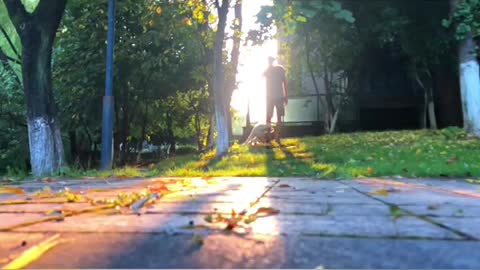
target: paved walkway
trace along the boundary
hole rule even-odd
[[[314,268],[318,267],[331,268],[480,268],[480,186],[460,180],[401,180],[369,179],[350,181],[321,181],[298,178],[237,178],[189,179],[158,178],[130,180],[61,180],[25,183],[20,186],[27,194],[0,194],[0,266],[5,265],[28,249],[58,233],[61,242],[28,266],[34,268]],[[161,197],[155,200],[141,200],[146,190]],[[114,203],[131,207],[114,207]],[[56,193],[67,188],[68,192]],[[40,192],[46,186],[51,188]]]

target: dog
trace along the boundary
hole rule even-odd
[[[267,143],[272,137],[275,131],[271,124],[258,124],[253,127],[253,128],[248,137],[243,144],[246,145],[256,145],[260,143]]]

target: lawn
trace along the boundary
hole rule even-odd
[[[236,144],[231,147],[228,155],[218,160],[214,158],[214,151],[199,157],[191,156],[177,157],[162,161],[151,170],[148,174],[171,176],[304,176],[320,178],[342,178],[347,179],[357,177],[394,176],[417,177],[480,177],[480,140],[468,137],[461,129],[449,128],[433,132],[428,130],[328,135],[318,137],[292,138],[282,140],[282,146],[275,145],[270,150],[264,146],[250,147]]]
[[[321,179],[349,179],[357,177],[395,176],[412,177],[480,177],[480,140],[466,135],[462,129],[450,128],[442,130],[432,131],[427,130],[413,131],[378,132],[327,135],[318,137],[292,138],[282,139],[282,146],[276,145],[269,148],[265,146],[249,146],[234,144],[227,155],[220,159],[215,159],[215,151],[200,155],[185,155],[163,160],[157,164],[152,164],[146,168],[127,167],[108,171],[92,171],[82,172],[68,169],[61,175],[72,179],[86,176],[107,178],[112,177],[142,177],[165,176],[191,177],[230,176],[303,176]]]

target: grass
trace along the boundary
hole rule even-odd
[[[314,137],[283,139],[282,146],[275,145],[269,149],[264,146],[251,147],[237,144],[233,145],[226,156],[220,159],[215,159],[215,152],[210,152],[200,156],[192,154],[170,158],[145,168],[127,167],[106,172],[96,171],[79,172],[66,170],[63,175],[73,178],[88,176],[95,177],[118,177],[122,178],[164,176],[191,177],[230,176],[304,176],[325,179],[390,176],[419,177],[480,177],[480,140],[468,137],[462,129],[449,128],[444,130],[432,131],[426,130],[343,134]]]
[[[40,180],[47,182],[52,178],[60,178],[77,179],[86,177],[101,178],[127,178],[146,177],[153,176],[153,174],[159,173],[155,170],[148,170],[136,167],[127,166],[125,167],[106,171],[94,170],[79,170],[73,169],[66,167],[61,168],[59,172],[53,175],[41,177]],[[2,177],[0,174],[0,185],[6,183],[6,184],[10,183],[19,182],[27,179],[31,179],[33,177],[25,172],[19,173],[8,173]]]
[[[435,131],[426,130],[343,134],[282,140],[282,146],[275,145],[271,150],[264,147],[251,147],[240,145],[233,145],[226,156],[218,160],[214,159],[215,153],[211,152],[200,157],[190,156],[175,158],[160,162],[154,169],[158,175],[173,176],[304,176],[320,178],[343,178],[387,176],[422,177],[480,177],[480,140],[468,137],[461,129],[452,128]]]

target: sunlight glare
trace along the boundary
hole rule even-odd
[[[238,89],[233,93],[231,106],[243,116],[246,116],[249,105],[250,107],[251,123],[259,122],[264,123],[265,119],[266,104],[265,81],[263,74],[268,66],[268,56],[276,57],[278,49],[277,40],[273,39],[265,42],[260,46],[242,46],[241,50],[239,70],[237,75],[238,83]],[[256,29],[256,15],[260,10],[261,6],[268,5],[272,5],[272,0],[259,0],[257,1],[249,1],[244,4],[244,32],[248,32],[249,30]]]

